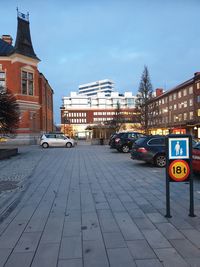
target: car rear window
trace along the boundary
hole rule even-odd
[[[156,145],[165,145],[165,139],[163,138],[153,138],[148,141],[148,145],[153,145],[151,146]]]
[[[136,145],[139,145],[143,144],[144,140],[145,142],[146,137],[142,137],[137,140],[135,142]]]

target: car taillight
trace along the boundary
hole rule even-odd
[[[116,138],[115,141],[117,144],[120,140],[120,138]]]
[[[138,147],[137,152],[146,153],[148,151],[143,147],[140,148],[139,149]]]

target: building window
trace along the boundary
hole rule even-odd
[[[187,101],[184,101],[184,108],[188,107],[187,106]]]
[[[197,101],[199,104],[200,100],[200,95],[198,95],[197,97]]]
[[[187,120],[187,113],[184,113],[183,115],[183,119],[186,120]]]
[[[177,108],[177,104],[174,104],[174,110],[178,109]]]
[[[172,95],[169,96],[169,101],[172,101]]]
[[[33,95],[33,73],[28,72],[24,71],[22,71],[22,94],[29,95]]]
[[[193,86],[189,87],[189,94],[192,94],[193,92],[193,87],[191,87]]]
[[[6,76],[5,78],[5,72],[4,71],[0,71],[0,87],[6,88],[4,87],[6,87],[5,80]]]
[[[184,89],[183,92],[183,96],[186,96],[187,94],[187,89]]]
[[[189,114],[189,119],[192,120],[193,118],[193,112],[192,110]]]
[[[173,94],[173,99],[176,100],[176,93]]]
[[[197,85],[197,89],[200,89],[200,83],[198,81]]]
[[[189,99],[189,106],[193,106],[193,99]]]
[[[197,115],[200,116],[200,109],[197,110]]]
[[[179,91],[178,94],[178,98],[181,98],[181,91]]]

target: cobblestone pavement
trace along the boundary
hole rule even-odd
[[[7,178],[16,181],[29,181],[29,185],[17,205],[0,224],[0,266],[9,267],[104,267],[127,267],[131,266],[144,267],[170,266],[175,267],[193,266],[200,267],[200,184],[198,179],[195,180],[194,190],[195,200],[195,218],[188,217],[189,209],[189,189],[187,183],[171,184],[171,207],[172,219],[165,218],[165,170],[132,161],[129,154],[122,154],[112,150],[105,146],[80,145],[71,149],[62,148],[48,149],[44,150],[36,146],[21,148],[20,155],[9,160],[0,162],[0,167],[3,179]]]

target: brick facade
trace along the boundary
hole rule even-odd
[[[2,80],[4,86],[10,90],[16,96],[20,111],[20,122],[19,127],[17,130],[17,137],[11,141],[13,142],[20,143],[35,143],[42,132],[51,131],[53,130],[53,91],[43,74],[39,73],[38,66],[39,60],[34,53],[32,46],[31,40],[29,40],[32,54],[28,51],[24,50],[22,46],[24,43],[21,36],[19,39],[20,31],[24,31],[19,27],[26,27],[29,31],[29,22],[23,21],[18,17],[18,29],[15,47],[9,42],[9,48],[11,52],[2,54],[3,49],[0,50],[0,71],[1,77],[4,77],[5,81]],[[0,48],[6,45],[6,41],[3,37],[0,44]],[[22,45],[20,43],[21,40]]]

